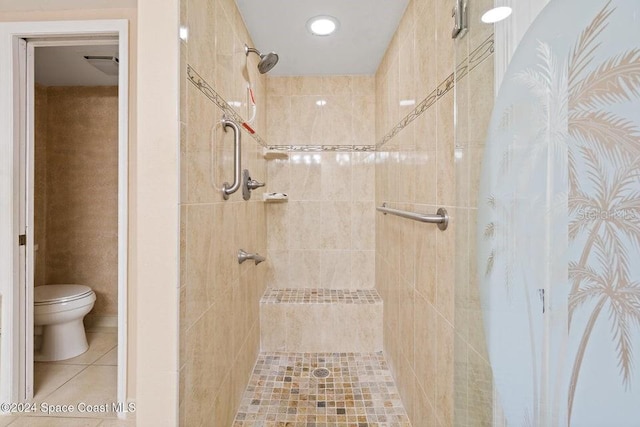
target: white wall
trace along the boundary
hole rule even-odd
[[[179,0],[139,0],[138,5],[138,86],[137,90],[138,112],[137,152],[133,160],[137,165],[137,210],[136,214],[137,276],[138,353],[137,382],[137,426],[177,426],[178,377],[179,225],[179,117],[178,113],[179,97]]]

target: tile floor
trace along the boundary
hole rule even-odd
[[[260,353],[239,409],[233,427],[278,427],[282,426],[319,427],[411,427],[390,371],[381,352],[374,353]],[[328,378],[317,378],[311,373],[317,368],[325,368],[328,372]]]
[[[116,402],[117,386],[117,328],[96,328],[87,330],[87,338],[90,346],[88,351],[74,358],[57,362],[35,362],[34,367],[34,402],[37,409],[35,413],[5,416],[0,416],[0,427],[8,426],[15,427],[86,427],[130,427],[135,426],[135,417],[130,417],[126,420],[118,420],[115,412],[99,413],[91,413],[83,412],[48,414],[41,412],[42,404],[55,405],[86,403],[90,405]]]

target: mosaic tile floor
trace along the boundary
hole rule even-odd
[[[329,304],[333,303],[352,304],[371,304],[382,303],[382,299],[375,289],[360,289],[356,290],[336,289],[313,289],[309,288],[291,289],[285,289],[267,288],[260,302],[264,304],[287,303],[312,303]]]
[[[260,354],[239,408],[233,427],[411,427],[392,376],[381,352],[368,354],[352,353],[264,353]],[[326,368],[315,374],[329,375],[325,378],[318,378],[312,373],[318,368]]]

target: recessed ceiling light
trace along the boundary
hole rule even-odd
[[[329,16],[316,16],[307,21],[307,27],[312,34],[319,36],[326,36],[331,34],[335,32],[338,28],[339,24],[337,19],[333,17]]]
[[[483,22],[489,24],[495,23],[503,20],[507,18],[511,15],[512,11],[511,7],[504,6],[502,7],[497,7],[489,10],[482,15],[481,20]]]
[[[316,100],[316,105],[321,107],[326,105],[328,101],[321,99],[317,101]]]

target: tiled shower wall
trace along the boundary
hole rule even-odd
[[[454,339],[456,332],[455,285],[456,281],[455,260],[459,252],[467,252],[466,242],[457,247],[458,228],[467,227],[467,213],[458,206],[456,180],[458,164],[454,156],[454,46],[451,36],[451,2],[445,0],[411,1],[376,75],[376,94],[378,101],[376,115],[376,139],[379,144],[376,172],[376,205],[386,202],[392,207],[416,212],[433,213],[440,207],[446,207],[451,218],[448,230],[442,232],[434,225],[420,223],[397,217],[376,215],[376,285],[385,303],[385,351],[412,422],[419,426],[454,425]]]
[[[258,115],[253,126],[264,135],[265,121],[265,79],[257,72],[257,56],[246,58],[243,44],[252,44],[234,0],[182,0],[181,5],[181,24],[189,29],[188,39],[183,41],[181,47],[181,165],[180,356],[180,425],[190,426],[194,425],[231,425],[259,349],[258,303],[263,292],[266,263],[257,266],[250,262],[239,265],[236,256],[239,248],[252,252],[266,253],[266,217],[260,191],[255,191],[250,201],[244,201],[239,191],[224,202],[220,191],[223,181],[233,181],[233,133],[222,129],[220,122],[223,114],[238,121],[248,120],[246,80],[244,76],[249,76],[258,105]],[[256,139],[243,130],[242,135],[243,168],[248,168],[254,178],[261,180],[266,177],[266,165]]]
[[[321,77],[305,76],[303,77],[268,77],[267,82],[267,118],[268,128],[267,139],[270,145],[280,146],[284,145],[295,146],[323,146],[372,145],[374,136],[375,81],[373,76],[329,76]]]
[[[491,419],[491,376],[486,354],[475,275],[475,208],[481,158],[493,93],[492,27],[480,28],[479,12],[484,5],[469,1],[470,32],[455,47],[451,37],[451,2],[446,0],[411,1],[376,76],[376,139],[379,143],[376,170],[376,205],[387,201],[392,207],[426,213],[435,213],[439,207],[445,207],[450,215],[449,229],[441,232],[436,226],[378,214],[376,218],[376,285],[385,303],[385,350],[413,424],[421,426],[488,425]],[[458,128],[454,122],[454,108],[458,108]],[[460,81],[455,82],[454,68],[457,64]]]
[[[245,132],[243,156],[255,179],[267,181],[267,191],[286,192],[291,198],[287,204],[261,204],[258,191],[251,202],[242,202],[237,195],[222,203],[218,188],[223,180],[231,180],[231,138],[217,123],[223,110],[230,111],[224,100],[234,105],[236,115],[246,117],[242,46],[249,38],[233,1],[182,1],[182,21],[189,26],[189,39],[182,44],[182,82],[181,328],[180,387],[181,425],[196,425],[212,419],[225,425],[230,422],[258,351],[257,302],[264,289],[263,277],[271,287],[362,288],[375,283],[385,302],[385,352],[395,374],[405,404],[415,425],[452,425],[462,407],[466,421],[472,420],[471,412],[484,401],[472,398],[473,391],[490,384],[473,287],[469,286],[473,255],[468,249],[473,240],[471,186],[481,150],[455,161],[453,69],[465,56],[456,59],[450,33],[450,1],[411,2],[375,77],[260,78],[251,57],[249,69],[259,107],[256,127],[270,145],[289,152],[290,159],[263,161],[261,150]],[[451,216],[451,227],[443,233],[433,226],[375,213],[375,206],[383,201],[404,209],[431,212],[444,205]],[[238,267],[234,257],[238,247],[268,254],[268,262],[255,267],[251,262]],[[485,85],[488,71],[480,66],[470,74],[466,94]],[[467,54],[482,37],[468,36]],[[469,119],[474,126],[472,114],[483,105],[468,104]],[[374,155],[370,150],[374,141],[385,142]],[[462,263],[453,261],[461,252],[470,255]]]
[[[476,248],[478,200],[480,173],[486,138],[494,100],[494,48],[493,25],[483,24],[480,20],[481,12],[493,7],[493,0],[480,0],[469,3],[469,34],[455,42],[456,62],[457,66],[456,97],[457,126],[455,136],[455,166],[457,219],[456,234],[455,281],[454,376],[454,426],[493,425],[493,382],[486,344],[479,292],[478,274]]]
[[[267,140],[270,146],[289,151],[289,159],[268,161],[267,191],[288,193],[289,203],[267,204],[269,266],[267,282],[269,287],[290,288],[374,288],[375,256],[375,210],[374,199],[375,153],[371,152],[374,138],[375,84],[372,76],[333,76],[329,77],[268,77],[267,82]]]
[[[117,263],[118,179],[118,87],[50,87],[36,86],[35,97],[35,208],[34,217],[36,252],[34,277],[35,285],[62,283],[74,283],[88,285],[96,292],[97,298],[90,316],[116,316],[118,303]]]

